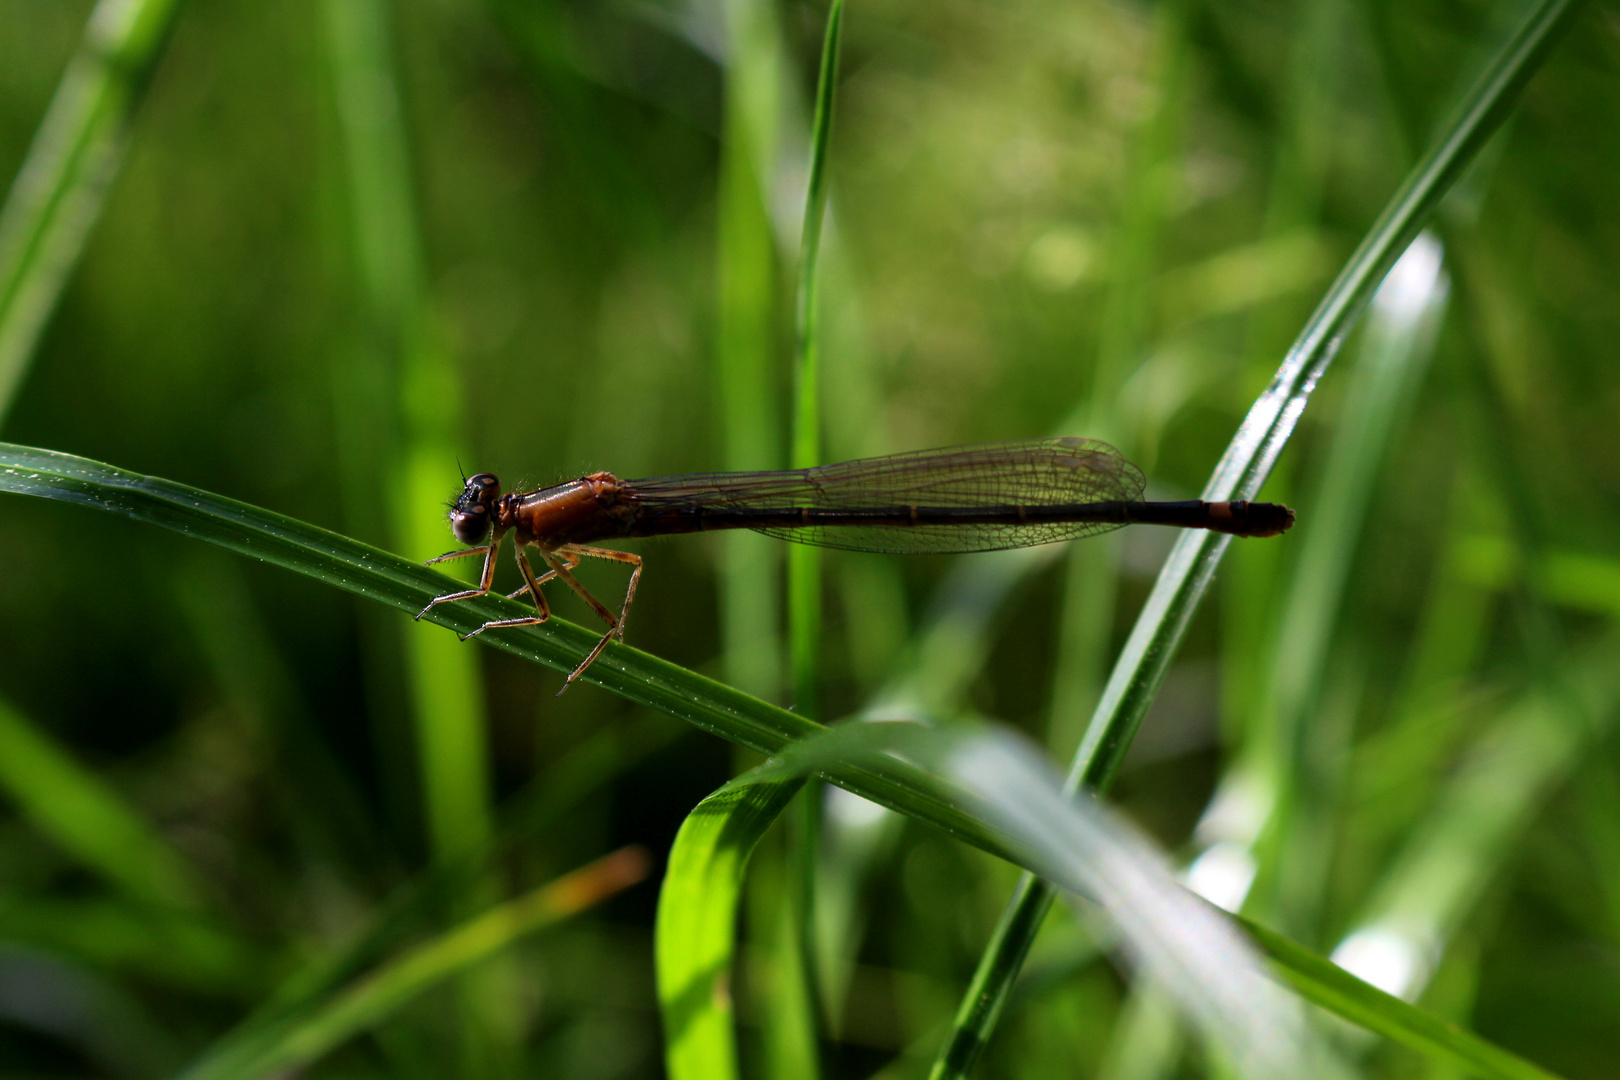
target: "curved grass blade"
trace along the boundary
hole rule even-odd
[[[747,862],[758,842],[803,785],[800,778],[771,783],[725,786],[704,800],[686,817],[673,845],[659,899],[656,929],[657,982],[664,1027],[666,1065],[672,1080],[730,1080],[738,1075],[730,981],[738,909]]]
[[[1353,976],[1335,963],[1250,920],[1233,915],[1254,942],[1266,952],[1278,977],[1308,1000],[1353,1023],[1421,1053],[1435,1061],[1448,1063],[1466,1074],[1498,1080],[1558,1080],[1556,1075],[1488,1042],[1454,1024],[1391,995]]]
[[[241,554],[286,568],[414,615],[451,581],[446,575],[328,530],[176,482],[135,473],[68,454],[0,442],[0,489],[94,507],[167,528]],[[602,667],[600,675],[587,679],[767,755],[818,727],[814,723],[632,648],[610,647],[587,675]],[[595,634],[556,617],[529,633],[482,634],[480,640],[559,671],[570,671],[595,643]],[[517,602],[488,598],[434,608],[424,619],[466,634],[485,621],[525,610]]]
[[[1441,136],[1402,184],[1305,325],[1265,392],[1253,405],[1201,495],[1207,501],[1255,497],[1319,382],[1379,284],[1510,110],[1575,10],[1574,0],[1542,0],[1512,36],[1442,130]],[[1230,539],[1185,532],[1177,541],[1116,664],[1071,767],[1068,790],[1106,790],[1121,765]],[[965,1077],[994,1027],[1016,975],[1053,898],[1049,888],[1030,877],[1020,881],[963,1000],[952,1037],[930,1079]]]
[[[1440,242],[1425,232],[1408,248],[1375,297],[1357,359],[1346,380],[1345,402],[1319,484],[1318,509],[1303,534],[1269,662],[1268,678],[1251,705],[1245,755],[1211,805],[1233,790],[1254,803],[1249,834],[1212,836],[1228,859],[1245,850],[1258,870],[1257,910],[1296,932],[1320,915],[1320,884],[1328,879],[1328,855],[1307,823],[1331,812],[1322,800],[1340,787],[1340,778],[1307,773],[1305,763],[1349,758],[1320,744],[1330,736],[1310,722],[1321,701],[1334,629],[1349,586],[1348,574],[1386,450],[1428,368],[1449,292]],[[1276,835],[1276,842],[1260,844],[1261,835]]]
[[[67,501],[144,521],[286,568],[411,613],[444,588],[446,578],[432,570],[318,527],[172,481],[144,476],[66,454],[0,443],[0,490]],[[614,646],[581,678],[749,748],[771,755],[823,729],[820,725],[633,648]],[[879,756],[841,761],[828,757],[803,766],[851,792],[936,827],[948,835],[1030,868],[1005,829],[966,810],[962,791],[899,757]],[[571,670],[596,641],[595,633],[554,618],[545,625],[482,636],[488,644],[562,672]],[[521,606],[513,602],[488,598],[432,615],[439,624],[465,631]],[[1292,952],[1270,949],[1263,940],[1257,943],[1294,976],[1310,977],[1310,969],[1295,966]],[[1413,1014],[1389,1009],[1382,1022],[1392,1031],[1404,1030]],[[858,738],[871,724],[836,728],[840,739]],[[823,755],[844,744],[821,744]]]
[[[307,1010],[284,1018],[280,1023],[228,1037],[181,1074],[183,1080],[238,1080],[291,1074],[310,1065],[354,1035],[384,1021],[421,993],[501,952],[521,938],[585,910],[645,878],[648,870],[647,856],[638,848],[624,848],[516,899],[503,903],[404,953]]]
[[[997,829],[1022,863],[1100,907],[1135,968],[1166,990],[1211,1042],[1230,1054],[1241,1075],[1258,1077],[1331,1076],[1338,1072],[1312,1038],[1296,1003],[1264,977],[1260,958],[1218,912],[1180,887],[1162,853],[1098,800],[1068,800],[1060,779],[1035,748],[1007,732],[954,727],[934,728],[908,722],[874,722],[836,727],[798,743],[721,791],[818,772],[836,774],[854,764],[875,764],[898,757],[914,763],[947,786],[962,806]]]
[[[0,490],[72,502],[158,525],[253,558],[278,565],[414,615],[452,580],[439,572],[322,528],[176,482],[143,475],[60,452],[0,443]],[[822,727],[815,722],[636,649],[613,644],[582,679],[768,756]],[[902,771],[853,770],[838,781],[872,801],[931,823],[966,842],[998,854],[1007,854],[994,832],[950,804],[948,796],[926,782],[904,777]],[[596,634],[554,616],[544,625],[483,634],[480,641],[559,671],[571,671],[596,643]],[[465,634],[488,620],[527,610],[515,602],[492,596],[434,609],[425,619]]]
[[[0,422],[4,419],[49,316],[99,214],[108,188],[120,167],[127,142],[127,126],[172,22],[177,0],[100,0],[89,17],[80,46],[68,67],[0,213]]]

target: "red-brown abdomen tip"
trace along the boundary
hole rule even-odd
[[[1295,522],[1295,514],[1291,509],[1281,504],[1265,503],[1250,503],[1247,510],[1247,535],[1255,537],[1268,537],[1278,535],[1288,530]]]

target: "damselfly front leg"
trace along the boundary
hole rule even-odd
[[[450,552],[427,561],[424,565],[432,565],[442,562],[481,554],[485,556],[478,587],[446,594],[434,598],[413,618],[418,621],[430,610],[438,604],[485,595],[492,590],[497,556],[504,533],[497,532],[487,545]]]
[[[507,599],[518,599],[526,594],[532,597],[537,610],[537,616],[531,616],[489,621],[470,632],[459,637],[465,641],[489,629],[542,624],[550,618],[549,606],[540,588],[541,584],[557,575],[556,569],[549,570],[543,575],[536,576],[520,545],[515,552],[516,561],[525,580],[525,586],[508,595]],[[565,565],[572,567],[580,562],[577,556]]]

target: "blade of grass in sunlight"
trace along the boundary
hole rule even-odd
[[[1446,1063],[1468,1075],[1501,1080],[1556,1080],[1555,1075],[1440,1018],[1416,1008],[1351,975],[1332,962],[1251,921],[1236,916],[1255,942],[1266,950],[1280,979],[1312,1002],[1353,1023],[1424,1054],[1432,1061]]]
[[[136,474],[66,454],[0,443],[0,490],[90,506],[151,523],[302,574],[412,614],[455,579],[328,530],[171,481]],[[613,644],[582,678],[750,749],[768,754],[821,727],[808,719],[630,647]],[[543,625],[481,635],[479,641],[562,672],[572,670],[597,642],[596,634],[554,616]],[[950,807],[937,792],[907,791],[891,777],[875,775],[840,779],[873,801],[923,817],[978,846],[998,851],[995,835]],[[462,633],[524,608],[502,597],[489,596],[454,605],[441,605],[423,619]]]
[[[69,455],[0,443],[0,490],[75,503],[158,525],[231,551],[278,565],[406,612],[415,612],[451,578],[335,533],[174,482],[126,472]],[[611,646],[582,679],[757,751],[771,754],[824,729],[815,723],[630,647]],[[1002,826],[976,817],[966,807],[963,792],[911,763],[887,755],[869,761],[800,763],[853,793],[937,827],[946,834],[1021,865],[1025,860]],[[596,642],[595,633],[554,618],[545,625],[481,637],[484,643],[562,672],[571,670]],[[429,616],[440,624],[463,632],[520,605],[500,598],[482,598]],[[1287,951],[1267,950],[1296,977],[1309,977],[1309,971],[1293,966]],[[1391,1010],[1382,1022],[1399,1029],[1411,1014]],[[834,732],[860,731],[871,725],[845,725]]]
[[[1204,490],[1206,501],[1255,497],[1319,381],[1377,286],[1503,119],[1567,22],[1574,7],[1569,0],[1547,0],[1537,6],[1470,92],[1434,144],[1393,197],[1305,325],[1268,388],[1254,404]],[[1123,761],[1201,597],[1211,581],[1230,538],[1186,533],[1178,539],[1116,664],[1070,772],[1070,789],[1106,790]],[[1024,878],[1012,897],[970,988],[970,993],[1003,1000],[1051,903],[1051,890],[1032,878]],[[961,1042],[962,1056],[938,1063],[932,1080],[964,1076],[985,1042],[999,1005],[963,1007],[990,1021]]]
[[[405,550],[430,555],[450,546],[441,510],[459,422],[460,374],[436,331],[426,293],[427,273],[414,197],[404,102],[398,84],[388,6],[381,0],[324,0],[325,39],[336,111],[342,132],[351,242],[363,318],[358,341],[338,363],[352,367],[375,365],[388,394],[339,393],[336,420],[349,447],[348,520],[362,522],[369,511],[380,510],[389,535]],[[494,830],[492,785],[478,654],[428,625],[403,626],[403,651],[417,744],[414,779],[420,786],[430,848],[438,861],[461,865],[487,850]],[[482,1070],[519,1040],[511,973],[494,964],[459,984],[464,1067]],[[496,894],[489,884],[469,880],[461,911],[489,902]],[[363,434],[379,425],[394,437],[367,443]],[[393,647],[392,633],[373,635],[378,654]],[[339,385],[353,388],[366,378],[355,371]],[[386,670],[392,657],[374,654],[371,663]]]
[[[123,159],[129,124],[173,21],[177,0],[99,0],[87,21],[82,42],[70,63],[0,212],[0,424],[4,419],[34,354],[35,346],[81,253]]]
[[[1248,1076],[1335,1076],[1337,1069],[1311,1036],[1296,1003],[1262,976],[1260,959],[1218,913],[1180,888],[1163,856],[1101,802],[1067,799],[1060,779],[1035,750],[1009,732],[878,722],[840,726],[796,744],[730,786],[769,782],[899,756],[943,779],[975,816],[992,824],[1021,858],[1070,891],[1098,905],[1136,968],[1168,992],[1212,1044],[1221,1046]]]
[[[453,544],[440,511],[448,465],[455,460],[450,426],[456,423],[459,375],[444,349],[433,342],[423,293],[425,273],[419,242],[403,114],[393,69],[386,11],[378,0],[326,0],[325,11],[329,58],[346,147],[349,202],[356,265],[372,339],[360,348],[374,350],[389,371],[399,404],[399,460],[391,460],[392,440],[366,450],[376,468],[371,477],[396,475],[400,482],[385,486],[395,500],[383,509],[393,524],[390,531],[406,551],[436,553]],[[485,728],[475,652],[426,627],[412,626],[405,636],[428,824],[435,853],[452,860],[487,847],[492,825]],[[357,401],[345,396],[338,424],[367,423],[359,415],[387,405],[389,399]],[[351,517],[365,512],[363,507],[351,507]]]
[[[771,6],[763,0],[739,0],[725,5],[726,54],[718,209],[716,381],[723,467],[729,471],[777,468],[781,453],[773,388],[777,322],[776,245],[769,213],[769,181],[777,152],[782,49]],[[777,696],[781,681],[777,547],[763,536],[737,531],[718,538],[722,644],[727,681],[768,699]]]
[[[642,880],[648,872],[648,859],[642,850],[628,847],[481,914],[387,962],[303,1014],[263,1029],[253,1029],[224,1039],[182,1074],[183,1080],[238,1080],[283,1075],[306,1068],[342,1043],[393,1015],[401,1006],[454,975],[464,973],[508,949],[517,940],[588,909]]]
[[[659,898],[655,941],[658,990],[664,1026],[665,1062],[672,1080],[731,1080],[739,1075],[733,1027],[732,967],[737,916],[746,866],[756,844],[802,787],[801,779],[776,783],[724,787],[700,803],[686,818],[673,844]]]
[[[835,104],[843,0],[832,0],[828,13],[811,136],[808,180],[795,307],[791,468],[807,468],[821,464],[818,300],[821,241],[827,198],[827,164]],[[811,545],[791,545],[788,556],[790,650],[795,708],[811,716],[819,716],[818,700],[821,593],[821,550]]]
[[[796,1077],[812,1080],[820,1074],[817,1005],[821,1000],[816,909],[817,883],[820,858],[822,790],[813,783],[798,802],[786,858],[787,869],[775,960],[777,991],[769,996],[776,1014],[770,1025],[774,1075],[787,1080]],[[792,371],[791,467],[806,468],[821,464],[820,286],[822,237],[828,196],[828,163],[839,67],[843,0],[833,0],[828,12],[811,129],[808,175],[794,312],[794,347]],[[822,551],[814,546],[794,544],[787,551],[788,653],[792,698],[796,711],[813,718],[821,717]]]
[[[1348,574],[1386,446],[1427,368],[1447,295],[1439,243],[1426,233],[1411,245],[1378,292],[1356,365],[1349,371],[1346,400],[1322,476],[1313,488],[1315,512],[1297,529],[1300,545],[1266,676],[1251,704],[1243,757],[1231,767],[1212,800],[1199,842],[1218,853],[1205,863],[1194,860],[1191,880],[1224,906],[1236,911],[1258,872],[1263,906],[1249,913],[1278,920],[1301,935],[1314,921],[1314,887],[1327,878],[1326,852],[1309,830],[1328,811],[1323,801],[1342,788],[1342,778],[1299,775],[1313,761],[1349,762],[1347,753],[1311,744],[1329,738],[1322,725],[1309,722],[1317,712],[1330,658],[1329,647],[1348,585]],[[1231,872],[1240,859],[1248,869],[1241,884]]]
[[[32,826],[83,864],[137,900],[184,909],[198,908],[204,893],[196,871],[118,794],[8,704],[0,701],[0,787]]]

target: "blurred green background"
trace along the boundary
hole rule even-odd
[[[40,338],[20,353],[0,436],[200,486],[425,560],[454,546],[442,515],[463,467],[533,487],[605,468],[624,476],[786,465],[791,307],[811,94],[826,10],[818,4],[323,0],[272,5],[181,0],[131,85],[128,130],[106,139],[106,200]],[[1267,490],[1301,516],[1289,537],[1235,544],[1113,795],[1211,889],[1311,947],[1566,1076],[1607,1077],[1620,1050],[1620,693],[1620,219],[1608,209],[1620,163],[1620,37],[1612,7],[1586,10],[1437,220],[1414,315],[1393,295],[1324,381]],[[661,859],[687,810],[749,761],[727,746],[586,685],[554,698],[561,677],[306,581],[107,514],[8,496],[0,518],[0,1076],[171,1076],[328,963],[375,960],[630,843]],[[1108,438],[1146,469],[1154,497],[1193,498],[1304,318],[1520,8],[1469,1],[854,3],[846,17],[822,292],[825,459],[1052,433]],[[1068,756],[1173,536],[1140,529],[1068,550],[946,560],[827,555],[820,713],[998,718]],[[315,1075],[655,1077],[663,1070],[651,968],[654,877],[408,1002],[313,1066]],[[933,1052],[1015,876],[1012,869],[915,826],[874,824],[834,799],[824,860],[825,1075],[917,1075]],[[786,704],[779,543],[699,536],[653,542],[628,638],[636,646]],[[1200,1076],[1203,1059],[1056,914],[980,1076]],[[21,169],[93,10],[79,0],[0,0],[0,177]],[[1412,1054],[1349,1040],[1367,1076],[1451,1076]],[[745,971],[739,1008],[750,1053],[768,1010]],[[617,566],[583,571],[605,598],[623,586]],[[583,623],[590,612],[559,591],[558,613]]]

